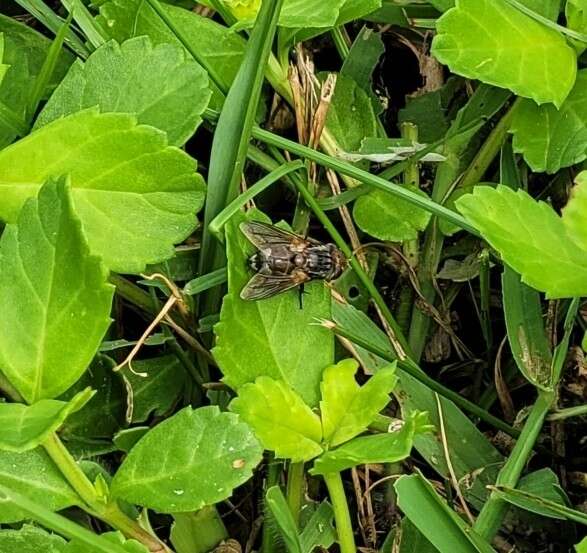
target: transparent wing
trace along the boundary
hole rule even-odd
[[[258,300],[268,298],[284,292],[310,280],[310,277],[305,273],[301,271],[296,271],[289,275],[275,275],[256,273],[249,281],[241,291],[240,296],[243,300]]]
[[[318,244],[316,240],[307,239],[285,230],[268,224],[255,221],[248,221],[240,224],[240,228],[244,235],[259,249],[274,246],[284,246],[286,247],[303,245],[308,243],[313,244]]]

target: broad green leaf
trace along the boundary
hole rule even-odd
[[[40,505],[52,511],[57,511],[80,503],[79,497],[69,485],[53,462],[40,447],[23,453],[0,451],[0,484],[14,490]],[[0,511],[0,523],[12,523],[27,519],[30,517],[13,504],[2,504]]]
[[[581,541],[581,542],[576,545],[575,546],[576,553],[587,553],[587,537]]]
[[[413,412],[403,423],[400,429],[392,432],[378,434],[355,438],[334,449],[327,451],[315,460],[310,472],[314,475],[321,475],[333,472],[338,472],[362,464],[387,463],[394,463],[402,460],[409,456],[413,446],[414,438],[417,434],[428,432],[433,428],[427,423],[427,413]]]
[[[207,106],[211,93],[206,72],[177,44],[164,43],[153,46],[149,37],[143,36],[128,40],[120,45],[112,40],[96,50],[85,63],[78,60],[72,65],[68,73],[51,97],[36,121],[34,127],[38,128],[58,118],[98,105],[102,113],[114,112],[135,114],[140,124],[150,125],[166,132],[170,144],[180,146],[193,134],[201,122],[201,114]]]
[[[522,477],[518,482],[517,489],[525,492],[539,496],[543,498],[559,504],[565,506],[571,505],[570,501],[561,487],[558,476],[550,468],[544,468],[532,472]]]
[[[504,0],[458,0],[455,7],[445,13],[436,23],[437,32],[432,45],[432,52],[439,61],[447,65],[455,73],[511,90],[521,96],[531,98],[540,104],[550,102],[560,107],[574,85],[576,74],[576,54],[561,34],[545,26],[514,8]]]
[[[514,152],[523,154],[525,160],[533,171],[553,173],[564,167],[579,163],[587,157],[587,68],[578,72],[575,86],[560,108],[558,109],[551,105],[538,106],[533,100],[523,100],[515,111],[510,131],[514,134],[513,141]]]
[[[75,396],[68,402],[46,399],[41,400],[29,406],[16,403],[6,403],[0,404],[0,449],[15,452],[22,452],[33,449],[39,445],[52,433],[58,430],[61,425],[70,414],[80,410],[93,396],[92,390],[88,388]]]
[[[230,496],[235,488],[248,480],[262,456],[261,446],[247,425],[239,421],[236,415],[222,412],[214,405],[194,410],[190,407],[186,407],[154,428],[143,437],[130,452],[114,476],[111,487],[112,496],[165,513],[193,511],[223,500]]]
[[[420,531],[436,548],[441,553],[494,553],[494,549],[471,529],[459,515],[450,509],[445,500],[438,495],[431,484],[419,474],[403,476],[397,480],[394,486],[398,494],[398,503],[401,509],[411,521]]]
[[[161,416],[169,412],[181,397],[187,385],[185,369],[181,365],[174,354],[150,359],[145,359],[133,362],[133,367],[136,373],[148,375],[144,377],[126,371],[125,376],[129,382],[132,389],[132,399],[133,403],[132,416],[132,423],[143,423],[152,415]]]
[[[305,461],[311,459],[322,452],[321,442],[322,438],[322,431],[320,419],[294,390],[282,381],[262,376],[253,383],[241,386],[238,391],[238,397],[231,402],[230,409],[235,412],[252,427],[265,449],[273,451],[277,457],[290,459],[294,462]]]
[[[23,122],[33,82],[39,75],[52,41],[29,26],[22,23],[13,18],[0,14],[0,32],[4,38],[4,54],[0,61],[9,66],[4,79],[0,84],[0,101],[19,119]],[[63,77],[74,58],[71,53],[63,49],[59,57],[55,70],[49,83],[49,89],[53,88]],[[0,149],[12,142],[17,136],[16,131],[0,119]]]
[[[96,391],[94,397],[80,410],[69,416],[62,427],[60,434],[67,439],[82,438],[89,439],[112,438],[113,434],[124,425],[126,402],[126,391],[124,383],[119,373],[113,371],[116,364],[112,359],[104,355],[97,355],[88,369],[72,387],[58,398],[62,400],[68,400],[85,387],[89,386]]]
[[[340,148],[345,151],[351,151],[358,150],[362,140],[366,137],[372,137],[378,134],[377,116],[370,96],[352,77],[342,74],[338,74],[336,80],[335,91],[330,104],[326,120],[326,126]]]
[[[110,323],[109,317],[114,287],[106,282],[107,275],[98,258],[90,255],[79,221],[73,209],[71,193],[66,180],[49,181],[41,188],[38,198],[30,198],[21,210],[17,224],[6,226],[0,242],[0,369],[29,404],[45,398],[53,398],[64,392],[83,374],[94,355]]]
[[[322,400],[320,406],[324,440],[332,447],[336,446],[353,438],[364,431],[382,409],[386,406],[390,399],[389,395],[398,380],[395,374],[395,365],[380,370],[363,385],[359,387],[354,376],[358,368],[358,362],[353,359],[346,359],[325,369],[321,385]]]
[[[318,281],[307,285],[300,310],[298,290],[287,291],[272,298],[253,302],[242,300],[239,294],[252,275],[247,262],[248,257],[255,250],[237,226],[243,219],[241,215],[235,215],[225,227],[228,259],[228,293],[225,297],[221,307],[220,322],[215,326],[216,344],[213,353],[227,384],[237,391],[243,384],[254,381],[259,376],[264,375],[287,382],[303,399],[309,406],[317,406],[319,399],[319,384],[324,368],[334,361],[334,343],[332,333],[314,322],[318,319],[329,319],[331,310],[330,292],[323,283]]]
[[[552,355],[548,338],[545,331],[540,296],[538,292],[522,283],[519,275],[507,265],[502,275],[503,306],[507,331],[508,342],[514,359],[520,371],[530,383],[544,390],[551,390],[554,384],[552,380]]]
[[[109,268],[118,272],[140,272],[147,265],[173,256],[173,244],[185,239],[193,230],[196,224],[195,213],[201,208],[204,198],[204,181],[195,171],[195,161],[182,151],[167,145],[164,133],[152,127],[137,125],[135,117],[127,114],[101,114],[95,109],[89,109],[52,122],[0,152],[0,189],[3,199],[0,209],[0,218],[12,223],[26,199],[35,195],[43,182],[51,175],[71,174],[72,200],[80,218],[92,253],[100,255]]]
[[[522,4],[539,14],[552,20],[557,20],[560,9],[561,0],[519,0],[521,4]],[[455,0],[430,0],[430,3],[442,11],[445,11],[455,6]]]
[[[356,224],[364,231],[370,235],[381,240],[399,242],[405,240],[412,240],[417,238],[418,232],[425,229],[431,217],[430,213],[404,200],[399,199],[381,190],[373,190],[358,198],[354,204],[353,213]],[[412,185],[405,185],[408,189],[422,196],[426,197],[425,193]]]
[[[205,63],[213,65],[217,76],[221,81],[223,87],[226,91],[232,82],[241,63],[244,51],[245,42],[238,34],[206,17],[200,16],[193,11],[165,4],[161,4],[169,18],[187,40],[191,49],[201,57]],[[175,35],[144,0],[110,0],[102,3],[97,20],[109,36],[121,43],[135,36],[145,35],[149,36],[153,44],[170,43],[181,44]],[[223,97],[215,85],[210,85],[215,92],[212,99],[212,105],[217,108],[221,106]]]
[[[495,189],[487,186],[477,186],[473,193],[462,197],[456,202],[457,208],[481,233],[486,240],[500,253],[505,262],[521,275],[522,281],[535,288],[546,293],[548,298],[573,297],[587,294],[587,251],[579,247],[571,238],[569,231],[563,221],[549,205],[542,201],[537,201],[521,190],[514,191],[505,186],[499,186]]]
[[[51,534],[40,528],[30,525],[25,525],[18,530],[6,529],[0,531],[0,550],[3,553],[63,553],[66,542],[59,535]]]
[[[587,171],[582,171],[575,179],[576,184],[572,190],[571,194],[571,198],[563,210],[563,214],[562,219],[566,229],[572,240],[583,250],[587,251],[587,227],[585,223],[587,216]]]

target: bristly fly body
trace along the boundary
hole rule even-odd
[[[245,300],[257,300],[271,297],[315,279],[332,280],[340,276],[346,265],[346,259],[340,250],[333,244],[324,244],[309,238],[304,238],[295,234],[265,223],[252,221],[241,223],[240,229],[258,251],[250,257],[249,264],[256,274],[251,278],[240,293],[240,297]]]

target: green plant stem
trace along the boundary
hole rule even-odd
[[[440,395],[452,401],[459,407],[509,435],[515,437],[519,436],[520,432],[493,415],[472,402],[461,396],[456,392],[442,385],[430,377],[419,367],[410,360],[404,361],[398,360],[391,352],[386,351],[339,326],[335,323],[327,322],[325,326],[331,329],[339,336],[348,340],[383,359],[392,362],[397,361],[400,368],[426,386]]]
[[[116,273],[111,273],[108,281],[116,287],[116,293],[126,300],[135,305],[145,312],[153,314],[154,312],[151,298],[148,293],[143,290],[138,286],[131,282],[127,279]]]
[[[574,417],[587,415],[587,404],[577,406],[558,410],[557,410],[548,415],[547,420],[552,421],[556,421]]]
[[[343,61],[347,58],[350,52],[349,46],[345,37],[344,28],[343,26],[339,27],[334,27],[331,31],[331,36],[333,40],[335,46],[340,56]]]
[[[481,147],[459,181],[457,186],[464,187],[477,184],[481,179],[499,152],[509,129],[515,108],[518,104],[519,98],[510,108],[494,128]],[[436,296],[435,277],[438,271],[438,267],[444,242],[444,238],[438,227],[438,220],[433,217],[426,231],[424,245],[418,272],[420,290],[427,302],[433,304]],[[408,338],[416,360],[420,359],[426,343],[431,322],[430,315],[414,304]],[[446,177],[452,177],[443,173],[439,181],[438,173],[432,197],[442,203],[446,201],[454,183],[449,181]],[[451,175],[456,178],[457,174]]]
[[[523,98],[517,98],[505,114],[501,118],[489,135],[464,173],[458,184],[459,187],[465,187],[477,184],[482,178],[490,165],[500,151],[509,130],[515,111]]]
[[[152,553],[162,553],[170,551],[158,538],[150,534],[137,523],[120,510],[116,502],[107,502],[99,496],[94,486],[81,469],[57,435],[53,432],[42,445],[45,450],[59,469],[68,482],[87,506],[89,512],[124,533],[128,538],[132,538],[144,544]]]
[[[84,544],[93,551],[105,553],[128,553],[127,549],[121,546],[111,542],[106,542],[103,538],[63,516],[57,513],[52,512],[18,493],[0,484],[0,507],[4,501],[8,501],[13,504],[26,513],[29,517],[61,535],[73,540],[74,539]]]
[[[342,481],[340,473],[326,473],[323,477],[327,487],[333,509],[340,550],[341,553],[356,553],[357,550],[355,544],[351,519]]]
[[[295,523],[299,526],[300,515],[303,501],[304,481],[304,462],[292,463],[288,466],[287,483],[287,487],[286,494],[288,505]]]
[[[554,400],[554,393],[540,392],[532,408],[522,431],[507,461],[499,474],[495,485],[514,488],[516,486],[535,444],[545,418]],[[489,498],[484,505],[473,527],[476,532],[487,541],[491,541],[498,531],[509,506],[509,504],[492,492]]]
[[[300,194],[322,224],[344,255],[380,311],[392,334],[392,346],[398,358],[402,360],[405,360],[411,357],[408,343],[399,326],[378,290],[373,282],[355,257],[352,251],[310,192],[302,183],[296,182],[296,186]]]
[[[265,517],[265,522],[263,525],[262,545],[261,549],[262,553],[268,553],[281,552],[282,550],[276,542],[277,538],[277,533],[274,528],[275,524],[268,514]],[[268,489],[275,485],[279,485],[281,475],[283,467],[283,463],[275,459],[273,453],[269,453],[267,477],[265,489]],[[264,508],[266,513],[271,512],[269,508],[265,503]]]

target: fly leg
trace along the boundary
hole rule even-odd
[[[304,283],[303,283],[298,287],[299,295],[299,308],[302,309],[303,309],[303,297],[304,293],[306,293],[304,289]]]

